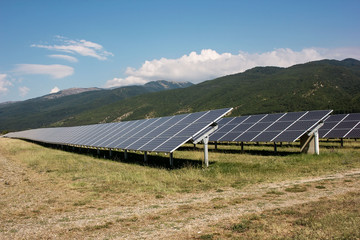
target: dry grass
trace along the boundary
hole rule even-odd
[[[250,214],[243,216],[236,220],[233,220],[229,223],[223,224],[219,223],[211,227],[212,232],[203,233],[193,237],[197,239],[355,239],[360,239],[360,192],[354,192],[339,196],[335,199],[325,199],[315,202],[298,205],[294,207],[280,208],[270,210],[257,214]]]
[[[170,194],[175,193],[204,191],[226,187],[241,188],[249,184],[287,180],[301,177],[321,175],[335,171],[360,167],[360,152],[349,149],[333,150],[324,149],[320,156],[296,154],[297,148],[283,148],[283,155],[263,155],[261,151],[267,152],[266,147],[260,147],[260,151],[253,154],[226,153],[226,149],[232,147],[233,151],[239,150],[234,146],[221,146],[225,152],[219,151],[210,153],[211,165],[207,170],[200,166],[203,155],[202,151],[179,151],[174,154],[175,159],[192,160],[183,167],[173,170],[169,170],[164,167],[157,167],[135,164],[128,162],[118,162],[95,158],[89,156],[50,149],[18,140],[0,139],[1,151],[5,156],[14,159],[39,173],[44,173],[52,179],[67,181],[72,189],[76,189],[85,193],[89,192],[101,194],[107,193],[111,194],[122,193]],[[167,160],[163,154],[155,155],[151,155],[153,162]]]
[[[154,163],[168,161],[167,156],[150,154],[148,166],[141,163],[142,155],[132,155],[128,162],[114,161],[47,148],[24,141],[0,138],[0,238],[9,239],[37,239],[41,238],[54,239],[81,239],[86,238],[99,239],[165,239],[192,238],[211,239],[224,238],[235,239],[251,232],[252,227],[261,220],[239,217],[250,212],[261,212],[273,208],[299,204],[310,201],[316,201],[323,196],[334,196],[336,201],[343,201],[335,196],[351,191],[360,186],[360,180],[356,174],[337,176],[338,172],[349,172],[360,168],[360,153],[357,149],[359,142],[351,143],[354,147],[338,148],[323,148],[320,157],[293,153],[298,150],[293,146],[278,148],[279,154],[272,154],[272,146],[246,146],[246,154],[239,154],[240,146],[219,146],[220,151],[210,151],[211,166],[207,169],[201,166],[203,154],[202,150],[194,151],[178,151],[174,154],[178,168],[171,170],[164,165]],[[333,180],[321,177],[329,174],[336,176]],[[287,225],[278,225],[279,230]],[[250,216],[262,216],[256,213]]]

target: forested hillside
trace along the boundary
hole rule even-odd
[[[248,114],[269,113],[295,111],[325,109],[333,109],[335,113],[360,112],[360,61],[353,59],[346,59],[342,61],[332,60],[325,60],[296,65],[288,68],[270,67],[257,67],[244,72],[207,81],[191,86],[191,83],[180,84],[164,81],[151,82],[142,86],[134,86],[119,88],[111,90],[98,90],[51,99],[43,97],[22,102],[0,105],[0,131],[11,130],[9,131],[50,126],[67,126],[148,118],[228,107],[233,107],[232,116]]]
[[[228,107],[234,107],[233,116],[248,114],[269,113],[293,111],[325,109],[333,109],[335,113],[352,112],[360,112],[360,61],[352,59],[346,59],[342,61],[330,60],[317,61],[293,66],[288,68],[268,67],[257,67],[242,73],[226,76],[205,82],[186,88],[137,96],[85,112],[63,122],[66,125],[75,125],[101,122],[105,120],[108,122],[120,120],[127,120],[161,116]]]
[[[179,83],[160,80],[151,82],[141,86],[133,86],[121,87],[113,89],[70,89],[51,94],[41,97],[19,102],[3,104],[0,105],[0,132],[7,131],[11,131],[42,127],[57,124],[61,125],[63,120],[71,119],[76,115],[85,111],[101,108],[106,105],[123,100],[127,98],[151,92],[155,92],[191,86],[192,84],[188,82]]]

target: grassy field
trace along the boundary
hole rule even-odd
[[[207,233],[203,233],[195,239],[305,239],[341,239],[354,240],[360,238],[360,192],[340,196],[336,199],[324,199],[319,201],[281,209],[277,209],[265,211],[259,214],[249,214],[235,220],[230,221],[226,223],[221,223],[211,226]]]
[[[1,215],[0,235],[18,237],[21,231],[16,226],[24,221],[46,218],[50,215],[59,216],[57,222],[67,230],[59,230],[60,237],[80,238],[89,235],[96,239],[99,229],[115,230],[126,226],[141,232],[138,225],[159,222],[166,223],[180,217],[173,224],[185,223],[196,218],[196,214],[203,214],[210,209],[218,211],[242,206],[252,199],[248,204],[254,204],[264,200],[264,195],[276,197],[275,201],[285,201],[287,196],[293,194],[301,196],[322,191],[322,185],[295,185],[296,181],[360,169],[360,142],[346,142],[342,149],[337,142],[322,142],[320,156],[299,154],[298,146],[291,144],[278,147],[278,152],[274,154],[272,145],[246,145],[244,154],[237,145],[220,145],[217,150],[210,148],[210,168],[204,168],[202,164],[203,152],[200,144],[195,150],[188,146],[174,153],[175,169],[168,169],[168,157],[163,154],[150,154],[148,163],[144,165],[141,154],[131,153],[127,162],[119,159],[111,160],[48,148],[24,141],[0,138],[0,154],[8,160],[2,162],[2,197],[0,201]],[[358,229],[360,216],[359,191],[350,193],[345,193],[330,199],[323,199],[314,203],[304,203],[304,205],[265,211],[253,214],[238,214],[237,219],[233,216],[226,221],[207,225],[202,234],[195,234],[190,231],[181,236],[186,238],[217,239],[265,238],[272,239],[316,239],[321,238],[352,239],[360,238]],[[140,219],[141,213],[127,215],[118,209],[120,218],[103,221],[92,219],[91,224],[76,228],[70,235],[68,231],[72,219],[65,214],[81,211],[104,211],[113,207],[139,207],[146,204],[146,218]],[[260,196],[252,196],[250,189],[257,186],[268,186]],[[289,181],[295,184],[280,189],[268,187],[272,184]],[[341,186],[345,183],[349,185],[360,182],[358,177],[340,181]],[[325,189],[330,195],[336,192],[338,187],[330,185]],[[114,239],[123,237],[109,234],[102,238]],[[331,221],[340,222],[339,226],[326,224]],[[173,205],[177,208],[175,212],[165,208]],[[206,203],[201,208],[198,204],[203,198]],[[44,236],[39,233],[41,238],[52,238],[52,234]],[[52,221],[44,220],[43,225],[47,226]],[[237,196],[247,191],[250,196]],[[160,211],[155,216],[148,211]]]
[[[202,168],[203,153],[201,149],[194,151],[178,151],[174,153],[177,168],[170,171],[167,167],[168,157],[163,154],[150,154],[148,166],[144,165],[142,161],[143,157],[141,154],[132,154],[127,162],[113,161],[80,154],[76,154],[48,148],[18,140],[1,139],[1,152],[7,157],[16,159],[35,171],[45,173],[53,178],[59,178],[72,182],[71,187],[96,192],[124,193],[129,192],[155,194],[159,193],[168,194],[176,192],[195,192],[226,187],[240,188],[246,185],[255,183],[280,181],[309,176],[315,176],[342,170],[360,167],[360,152],[349,145],[344,149],[335,148],[323,149],[320,156],[313,155],[299,154],[297,148],[292,146],[280,148],[277,154],[273,153],[273,146],[245,146],[247,154],[240,154],[240,147],[232,145],[219,146],[219,151],[210,151],[210,168]]]

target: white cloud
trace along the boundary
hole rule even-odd
[[[51,65],[30,64],[17,64],[13,72],[22,75],[35,75],[33,74],[40,75],[49,75],[54,78],[57,79],[63,78],[71,75],[74,73],[74,69],[72,67],[68,66],[55,64]]]
[[[8,86],[12,86],[12,83],[11,82],[7,80],[7,76],[8,78],[7,74],[0,74],[0,94],[5,93],[8,91],[8,87],[7,89]]]
[[[106,88],[117,87],[121,86],[138,85],[142,85],[148,82],[148,81],[142,78],[135,77],[131,76],[124,78],[113,78],[112,80],[108,80],[105,85]]]
[[[288,67],[296,64],[323,59],[333,59],[342,60],[346,58],[353,58],[360,59],[360,48],[343,48],[333,49],[307,48],[300,51],[295,51],[287,48],[283,48],[263,53],[255,53],[239,52],[238,54],[224,53],[218,53],[211,49],[204,49],[199,53],[193,52],[176,59],[170,59],[164,58],[147,61],[138,69],[127,67],[125,74],[128,76],[124,78],[115,78],[106,82],[105,87],[111,87],[145,83],[149,81],[158,80],[187,81],[197,83],[218,77],[241,72],[257,66],[269,66]]]
[[[334,49],[316,48],[316,49],[321,55],[322,56],[327,59],[333,59],[342,60],[346,58],[349,58],[360,59],[360,48],[354,48],[356,47],[352,48],[338,48]]]
[[[45,48],[46,49],[69,53],[72,54],[79,54],[83,56],[87,56],[96,58],[100,60],[107,60],[108,55],[109,56],[113,56],[114,55],[110,52],[104,50],[102,45],[92,42],[84,40],[71,40],[61,36],[56,36],[56,40],[61,43],[58,45],[48,45],[36,44],[32,44],[31,47]]]
[[[50,94],[59,92],[60,90],[56,85],[50,92]]]
[[[71,62],[78,62],[78,59],[72,56],[66,55],[60,55],[54,54],[52,55],[48,55],[49,57],[59,59],[65,60]]]
[[[19,93],[21,97],[25,97],[27,95],[30,90],[28,87],[24,86],[23,87],[19,87]]]

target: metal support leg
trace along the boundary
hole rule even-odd
[[[215,148],[216,151],[217,149],[217,141],[214,142]]]
[[[209,165],[208,154],[208,145],[209,137],[207,136],[203,139],[204,145],[204,162],[206,167],[210,166]]]
[[[147,163],[148,159],[147,151],[145,151],[144,154],[144,162]]]
[[[97,155],[100,155],[100,149],[97,149]]]
[[[171,151],[169,155],[170,163],[170,167],[173,168],[174,164],[173,154]]]
[[[109,152],[109,156],[111,159],[112,155],[112,150],[110,148]]]
[[[241,152],[244,152],[244,142],[241,142]]]
[[[342,147],[344,146],[344,142],[342,137],[340,140],[341,144],[341,148]]]
[[[315,150],[315,154],[319,155],[319,135],[318,131],[315,131],[314,134],[314,141],[315,147],[314,145]]]
[[[125,148],[124,153],[124,159],[127,160],[128,158],[127,150]]]
[[[274,144],[274,152],[277,153],[277,145],[275,141]]]

